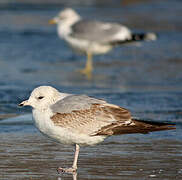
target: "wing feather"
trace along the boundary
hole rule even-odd
[[[54,123],[56,126],[60,126],[80,133],[91,135],[97,132],[104,127],[106,127],[118,122],[118,124],[122,124],[129,123],[131,119],[131,116],[129,111],[125,109],[118,106],[113,106],[109,104],[92,104],[90,108],[90,109],[79,110],[75,110],[70,113],[57,113],[53,116],[51,118]]]
[[[75,38],[82,39],[95,42],[104,43],[108,43],[116,41],[125,41],[131,39],[131,34],[130,30],[126,27],[120,24],[114,23],[109,23],[97,21],[81,20],[73,25],[72,27],[72,31],[71,36]]]
[[[175,129],[175,125],[173,124],[163,123],[152,121],[146,121],[134,119],[132,119],[130,112],[126,109],[120,107],[116,105],[105,103],[102,104],[92,104],[91,103],[90,108],[78,110],[72,110],[71,112],[63,113],[57,113],[51,117],[52,120],[55,125],[58,126],[69,129],[73,132],[86,134],[92,136],[98,136],[102,135],[106,136],[115,135],[127,134],[136,133],[140,133],[145,134],[153,131],[170,130]]]
[[[155,131],[170,130],[176,129],[175,124],[164,123],[162,122],[148,121],[138,120],[132,119],[129,123],[121,124],[119,122],[113,123],[104,127],[103,127],[98,131],[92,134],[92,136],[101,135],[118,135],[127,134],[138,133],[147,134],[147,133]]]
[[[94,104],[102,104],[106,103],[106,101],[99,99],[94,98],[84,95],[72,95],[68,96],[55,103],[55,104],[51,106],[51,109],[53,113],[70,113],[77,110],[77,111],[81,110],[90,109],[91,105]]]

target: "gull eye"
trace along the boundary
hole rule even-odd
[[[45,97],[43,96],[39,96],[38,99],[43,99]]]

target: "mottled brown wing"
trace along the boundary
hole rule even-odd
[[[53,116],[51,118],[53,122],[56,126],[58,126],[69,129],[74,132],[75,131],[81,133],[91,135],[96,133],[94,132],[99,132],[99,130],[101,130],[105,127],[109,127],[110,125],[117,124],[121,124],[119,125],[131,123],[131,116],[129,111],[125,109],[115,105],[107,104],[93,104],[89,109],[79,110],[72,111],[71,113],[57,113]],[[109,135],[111,134],[106,134]]]

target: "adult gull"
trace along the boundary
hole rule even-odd
[[[57,24],[57,30],[59,37],[66,41],[73,49],[77,51],[87,55],[87,59],[85,68],[79,71],[87,76],[91,76],[92,70],[93,70],[92,55],[100,54],[104,54],[110,51],[115,45],[127,43],[137,41],[148,40],[155,40],[157,36],[153,33],[133,33],[130,29],[123,25],[118,23],[103,22],[95,20],[86,20],[82,19],[80,15],[77,12],[70,8],[67,8],[62,11],[48,23],[52,24]]]
[[[118,135],[136,133],[140,133],[145,134],[154,131],[166,130],[170,130],[175,129],[175,125],[164,123],[139,120],[132,117],[129,111],[117,105],[111,104],[104,100],[98,99],[84,95],[77,95],[62,93],[50,86],[41,86],[34,89],[31,94],[28,100],[23,101],[18,105],[23,106],[31,105],[33,109],[32,112],[36,127],[45,135],[50,137],[58,142],[71,145],[75,145],[75,154],[73,164],[71,168],[65,168],[59,167],[58,170],[60,172],[72,173],[77,171],[77,163],[79,151],[79,146],[90,146],[95,145],[101,142],[106,138],[113,135]]]

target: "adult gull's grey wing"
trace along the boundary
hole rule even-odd
[[[130,30],[126,27],[120,24],[116,23],[111,23],[96,21],[84,20],[80,20],[71,27],[72,29],[71,36],[78,39],[82,39],[95,42],[102,43],[111,43],[115,41],[125,41],[130,40],[132,35],[131,34]]]

